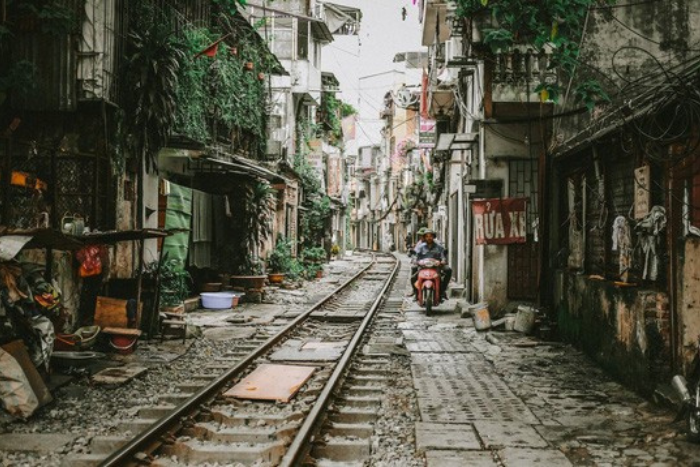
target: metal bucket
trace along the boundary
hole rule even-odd
[[[504,327],[505,325],[505,331],[514,331],[514,328],[516,317],[515,315],[506,315],[505,318]]]
[[[480,331],[490,329],[491,327],[491,320],[489,311],[487,303],[481,303],[470,306],[471,312],[474,322],[475,328]]]
[[[530,306],[520,305],[517,312],[515,319],[514,326],[514,330],[525,334],[529,334],[534,326],[535,322],[536,314],[536,309]]]

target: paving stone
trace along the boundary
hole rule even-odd
[[[416,424],[416,446],[419,451],[425,451],[435,449],[470,450],[479,450],[481,445],[472,426],[467,424],[447,424],[425,423],[420,422]]]
[[[479,420],[474,422],[474,427],[487,448],[499,447],[503,446],[508,447],[548,447],[547,443],[532,426],[526,424],[514,422],[492,421]]]
[[[442,451],[435,450],[426,452],[426,467],[493,467],[497,466],[490,451]]]
[[[412,368],[421,418],[425,422],[469,423],[475,420],[509,420],[527,423],[538,423],[537,418],[494,371],[492,367],[484,360],[469,354],[441,354],[439,361],[427,361],[416,358]]]
[[[569,467],[573,465],[561,451],[550,449],[517,448],[509,447],[498,452],[499,456],[506,467],[537,466],[537,465],[551,467]]]
[[[0,451],[12,451],[43,452],[47,453],[57,451],[64,446],[70,443],[75,439],[75,435],[57,434],[42,434],[38,433],[24,434],[16,434],[6,433],[0,435]]]

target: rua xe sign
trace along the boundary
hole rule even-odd
[[[472,206],[474,217],[475,240],[477,245],[490,244],[499,244],[526,243],[526,208],[527,198],[493,198],[473,201]]]

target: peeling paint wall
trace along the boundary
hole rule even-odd
[[[700,335],[700,239],[696,238],[690,238],[686,241],[685,248],[685,260],[683,268],[682,281],[682,294],[679,312],[679,316],[682,338],[682,350],[685,364],[691,363]]]
[[[644,394],[651,394],[658,383],[670,381],[670,315],[668,295],[662,292],[629,287],[619,288],[610,282],[593,280],[581,275],[562,273],[563,295],[558,305],[559,328],[564,339],[580,347],[603,367],[626,384]]]

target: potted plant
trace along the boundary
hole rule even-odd
[[[155,261],[147,265],[144,273],[146,277],[157,278],[160,285],[159,290],[159,308],[168,311],[178,312],[181,307],[184,311],[184,300],[188,298],[190,291],[191,277],[179,260],[175,259],[169,259],[166,252],[161,262]]]
[[[274,212],[276,199],[276,192],[268,183],[260,182],[246,187],[243,196],[242,217],[243,221],[240,226],[242,234],[241,244],[235,250],[235,262],[231,277],[231,285],[235,285],[248,288],[261,289],[268,275],[264,274],[264,268],[259,255],[260,248],[272,233],[272,217]]]
[[[323,274],[322,264],[326,259],[326,251],[321,247],[312,247],[304,250],[302,254],[304,263],[305,263],[307,272],[307,277],[312,278],[321,278]]]
[[[302,255],[304,262],[316,264],[324,262],[326,259],[326,251],[321,247],[312,247],[304,250]]]
[[[270,272],[268,276],[270,283],[277,284],[282,283],[286,274],[289,270],[291,266],[291,243],[284,238],[284,236],[279,236],[274,249],[268,257],[268,265]]]
[[[338,256],[340,252],[340,248],[338,244],[333,244],[333,245],[331,248],[331,253],[332,257],[337,259]]]

